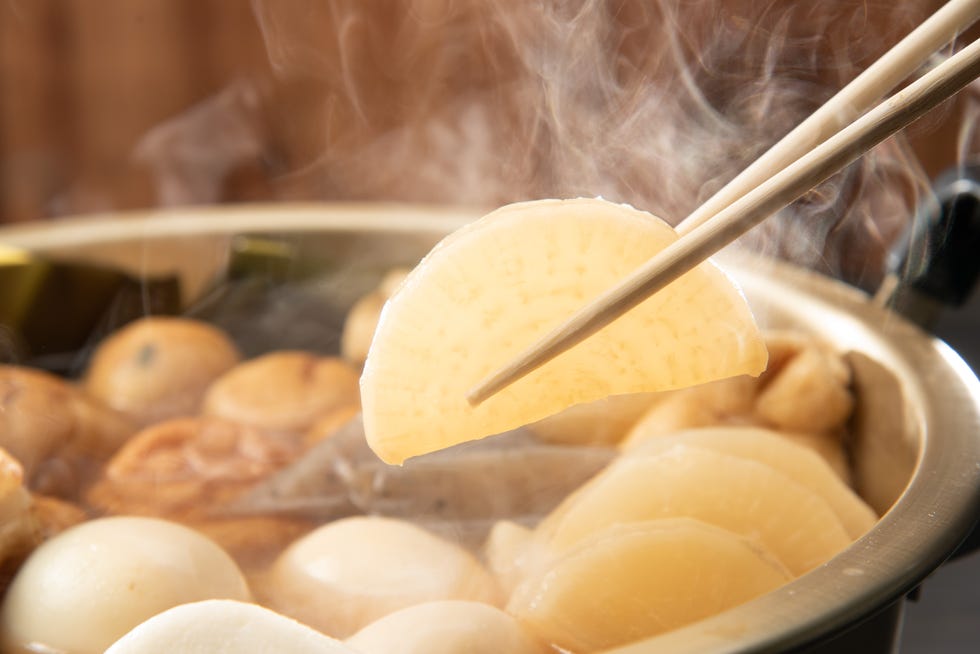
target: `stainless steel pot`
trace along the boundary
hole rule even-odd
[[[958,548],[980,516],[980,382],[953,350],[900,317],[873,305],[865,294],[834,281],[788,265],[745,257],[724,260],[723,264],[742,286],[763,326],[794,327],[819,335],[850,354],[859,401],[854,421],[853,456],[857,489],[884,516],[870,532],[828,563],[776,591],[733,610],[653,640],[618,649],[622,654],[658,652],[760,652],[815,648],[833,652],[890,649],[904,597]],[[415,263],[442,235],[478,215],[475,211],[432,207],[315,205],[311,206],[253,206],[197,209],[67,220],[51,225],[0,229],[0,242],[59,257],[115,264],[140,275],[176,272],[191,295],[199,291],[227,260],[235,238],[242,233],[276,233],[309,255],[330,261],[338,276],[333,288],[339,306],[348,306],[374,283],[385,267]]]

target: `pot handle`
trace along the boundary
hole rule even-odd
[[[951,169],[939,176],[934,185],[934,195],[921,204],[911,225],[886,258],[886,277],[875,298],[876,303],[886,306],[927,329],[933,326],[941,310],[948,306],[957,307],[965,303],[980,277],[980,163]]]
[[[936,178],[933,196],[921,204],[911,225],[897,245],[888,255],[885,281],[874,300],[925,328],[930,330],[944,307],[960,307],[966,302],[980,277],[980,162],[951,169]],[[957,558],[980,549],[980,522],[950,557]]]

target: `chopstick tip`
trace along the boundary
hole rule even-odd
[[[514,382],[521,377],[519,373],[515,375],[514,371],[509,367],[505,367],[487,376],[467,392],[466,399],[470,406],[475,408]]]
[[[472,408],[476,408],[492,395],[494,393],[486,391],[485,383],[481,382],[481,383],[469,390],[466,394],[466,399],[468,403]]]

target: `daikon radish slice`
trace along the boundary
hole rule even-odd
[[[533,530],[520,524],[506,520],[499,520],[492,527],[483,548],[483,553],[489,569],[505,592],[510,593],[523,575],[523,569],[531,555],[531,549],[534,545]]]
[[[627,452],[627,456],[653,456],[668,451],[680,443],[756,461],[768,465],[816,493],[828,502],[853,540],[866,532],[877,520],[876,514],[857,494],[844,483],[823,457],[807,447],[796,443],[775,432],[754,428],[723,427],[680,432],[674,436],[647,440]]]
[[[501,432],[542,419],[572,405],[619,394],[670,390],[741,374],[757,375],[766,367],[766,347],[742,294],[730,279],[709,261],[697,267],[601,331],[475,408],[466,401],[466,391],[678,238],[670,225],[647,213],[598,199],[530,201],[506,206],[448,236],[412,271],[385,306],[360,379],[366,436],[373,450],[388,463],[402,463],[406,458]]]
[[[593,652],[663,633],[736,606],[780,586],[792,577],[785,568],[757,543],[723,529],[686,517],[610,526],[584,540],[535,577],[531,576],[516,589],[507,609],[542,638],[572,652]]]
[[[751,460],[698,447],[679,444],[656,456],[631,456],[622,458],[573,495],[539,526],[539,537],[545,539],[552,552],[562,552],[608,525],[675,517],[691,517],[759,540],[796,576],[824,562],[849,545],[852,540],[829,504],[815,492],[768,465]]]

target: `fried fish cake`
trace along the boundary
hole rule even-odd
[[[303,351],[280,351],[261,356],[241,364],[225,374],[210,387],[205,398],[203,413],[218,416],[270,432],[287,432],[298,436],[311,428],[318,419],[341,407],[359,405],[358,373],[351,365],[336,357],[323,357]]]
[[[133,322],[104,340],[96,350],[83,381],[85,390],[108,405],[132,417],[142,425],[197,412],[206,389],[212,382],[240,361],[239,352],[228,336],[209,324],[191,319],[167,317],[150,317]]]
[[[4,586],[19,562],[41,541],[42,537],[39,521],[32,510],[32,497],[23,484],[23,470],[20,464],[7,452],[0,447],[0,589]]]
[[[111,513],[127,513],[165,517],[185,517],[203,515],[294,459],[297,453],[291,444],[250,427],[217,417],[188,417],[168,420],[146,428],[133,437],[109,462],[102,477],[87,494],[88,501],[96,508]]]
[[[408,275],[409,270],[401,268],[395,268],[388,272],[376,289],[359,299],[349,311],[345,322],[341,339],[341,352],[344,358],[356,366],[363,366],[384,305]]]
[[[15,366],[0,365],[0,444],[22,465],[26,485],[35,492],[62,497],[71,497],[92,478],[98,466],[112,455],[135,430],[133,423],[126,417],[85,394],[69,383],[48,373]]]
[[[87,493],[88,503],[100,512],[161,517],[180,522],[206,533],[224,547],[242,564],[264,559],[270,550],[277,551],[309,527],[302,521],[230,513],[225,509],[232,500],[296,458],[299,452],[295,444],[278,436],[220,418],[203,416],[174,419],[144,429],[122,448],[106,467],[102,477]]]

